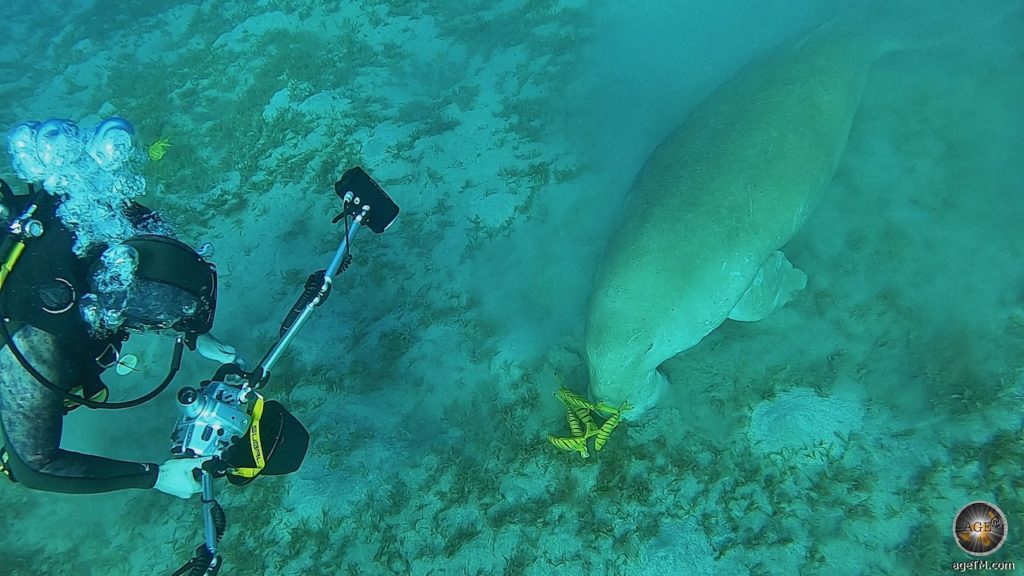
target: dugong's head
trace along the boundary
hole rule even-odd
[[[621,335],[612,336],[591,325],[587,327],[586,352],[590,380],[589,395],[591,400],[613,406],[619,406],[626,402],[632,408],[623,414],[623,418],[634,421],[640,419],[646,411],[654,406],[667,386],[666,377],[656,369],[663,359],[656,356],[653,343],[639,342],[646,337],[638,334],[631,340],[624,340]]]

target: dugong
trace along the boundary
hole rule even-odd
[[[833,21],[758,58],[713,92],[650,154],[625,199],[619,228],[611,235],[590,295],[585,330],[585,343],[592,399],[616,406],[625,401],[634,407],[624,416],[635,418],[654,404],[667,381],[657,367],[668,359],[694,346],[728,318],[746,321],[761,319],[805,286],[806,278],[780,251],[814,210],[840,161],[871,64],[888,51],[901,48]]]

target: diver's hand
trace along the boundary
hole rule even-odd
[[[223,343],[211,334],[207,333],[199,336],[197,340],[196,347],[197,351],[205,358],[224,364],[235,362],[239,359],[236,348],[228,344]]]
[[[194,472],[200,468],[202,464],[211,458],[175,458],[168,460],[159,466],[158,475],[154,488],[168,494],[184,499],[190,498],[193,494],[198,493],[203,489]]]

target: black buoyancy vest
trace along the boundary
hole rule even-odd
[[[0,292],[0,310],[11,327],[29,325],[54,335],[69,366],[77,376],[97,375],[114,361],[124,339],[124,334],[116,334],[103,338],[96,338],[90,335],[88,326],[81,313],[80,298],[89,291],[88,268],[93,259],[102,253],[103,247],[97,247],[83,258],[76,256],[71,249],[77,237],[55,215],[60,199],[44,193],[34,217],[43,224],[44,232],[40,237],[25,239],[25,248]],[[11,217],[19,216],[32,200],[31,195],[15,196],[3,182],[3,202],[10,211]]]

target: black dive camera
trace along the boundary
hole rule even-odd
[[[359,228],[366,227],[379,234],[386,230],[398,216],[399,208],[379,185],[359,166],[345,172],[335,184],[335,191],[342,201],[342,210],[331,222],[346,221],[345,233],[327,268],[310,274],[300,295],[282,323],[278,339],[252,372],[245,372],[236,364],[223,364],[211,379],[203,382],[198,388],[186,387],[179,391],[177,398],[180,414],[172,434],[172,454],[185,458],[209,458],[202,466],[198,477],[202,482],[204,542],[196,548],[194,557],[173,575],[216,576],[222,565],[217,546],[226,526],[225,515],[213,494],[213,477],[226,476],[233,485],[246,484],[258,476],[288,474],[299,468],[308,448],[309,435],[305,428],[279,402],[267,401],[256,391],[268,382],[272,369],[305,321],[329,296],[335,276],[343,272],[351,261],[350,246]]]

